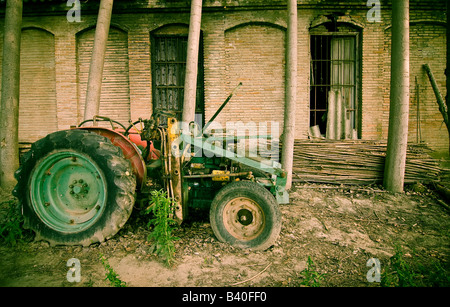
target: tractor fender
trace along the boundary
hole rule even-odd
[[[126,136],[116,131],[109,129],[101,127],[78,127],[77,129],[86,130],[90,131],[107,138],[112,142],[112,144],[122,149],[125,158],[131,162],[132,168],[137,180],[137,186],[141,188],[145,180],[147,175],[147,171],[145,162],[142,156],[140,151],[135,144],[129,140]]]

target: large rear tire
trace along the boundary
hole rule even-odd
[[[36,234],[36,240],[45,240],[54,245],[80,245],[87,246],[93,243],[101,242],[115,235],[124,225],[130,216],[135,200],[136,179],[129,161],[125,159],[121,149],[113,145],[107,138],[88,131],[75,129],[55,132],[34,143],[31,148],[24,156],[20,167],[16,173],[17,185],[13,192],[22,204],[25,228],[33,230]]]
[[[264,250],[270,247],[274,244],[280,233],[281,229],[281,213],[277,202],[272,194],[266,189],[257,183],[248,181],[239,181],[228,184],[217,193],[211,205],[210,212],[210,223],[215,235],[219,240],[244,249],[249,248],[256,250]]]

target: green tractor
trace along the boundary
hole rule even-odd
[[[237,247],[264,250],[273,245],[279,235],[281,227],[281,214],[278,204],[289,203],[289,196],[285,189],[286,173],[277,161],[244,155],[226,146],[228,142],[234,141],[236,137],[213,137],[205,133],[206,129],[231,98],[231,94],[201,132],[193,121],[187,129],[182,129],[180,122],[166,113],[155,114],[149,119],[140,119],[127,127],[111,119],[97,116],[71,129],[52,133],[34,143],[22,159],[20,168],[16,172],[17,185],[13,192],[21,203],[26,227],[34,231],[38,240],[45,240],[54,245],[81,245],[85,246],[111,238],[122,228],[129,218],[136,202],[147,202],[151,191],[157,184],[165,189],[175,205],[173,216],[180,223],[187,218],[190,208],[209,208],[211,226],[215,235],[219,240]],[[99,120],[111,123],[111,128],[97,126]]]

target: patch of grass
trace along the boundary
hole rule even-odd
[[[172,232],[178,224],[176,222],[172,217],[176,203],[168,197],[166,192],[162,190],[156,191],[157,190],[151,192],[151,201],[150,205],[145,212],[147,214],[153,214],[154,218],[149,221],[147,226],[150,228],[153,227],[153,229],[146,240],[150,241],[154,241],[153,247],[156,254],[163,258],[165,264],[170,267],[174,264],[175,260],[174,258],[175,254],[175,247],[174,243],[178,238],[173,236]]]
[[[389,265],[384,270],[381,276],[381,286],[386,287],[450,287],[450,271],[448,267],[444,268],[439,260],[434,260],[430,261],[429,259],[423,260],[417,257],[406,257],[401,247],[397,246],[395,248],[395,254],[390,258]]]
[[[105,280],[109,280],[111,286],[116,287],[127,287],[126,282],[120,280],[119,276],[110,265],[108,261],[101,252],[99,258],[106,271],[105,277],[106,276]]]

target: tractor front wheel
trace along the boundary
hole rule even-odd
[[[129,161],[125,159],[120,148],[113,145],[107,138],[88,131],[75,129],[56,132],[49,135],[33,144],[29,152],[25,154],[20,168],[16,173],[17,185],[14,191],[16,196],[22,204],[25,223],[25,227],[33,230],[36,234],[36,239],[43,239],[54,245],[58,244],[69,245],[82,245],[86,246],[92,243],[101,242],[117,233],[129,218],[134,204],[136,181]]]
[[[211,205],[210,212],[210,218],[211,226],[216,236],[219,240],[241,248],[250,248],[256,250],[265,250],[274,244],[279,235],[281,228],[281,215],[279,207],[273,195],[266,189],[255,182],[245,181],[237,181],[229,184],[222,188],[216,195]]]

